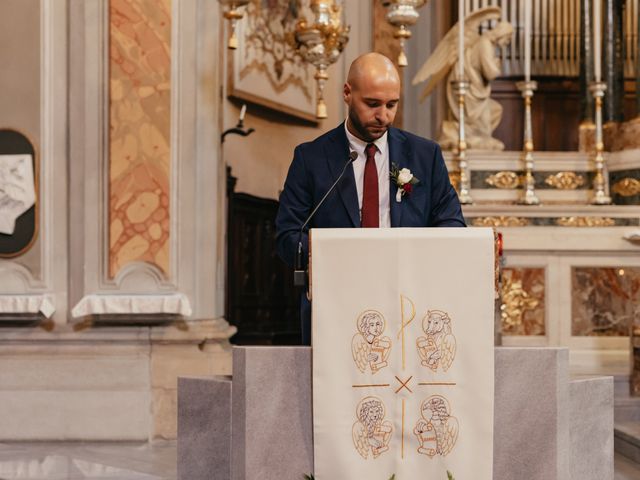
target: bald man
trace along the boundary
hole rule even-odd
[[[314,140],[297,146],[282,193],[276,221],[278,253],[287,264],[293,266],[300,237],[303,245],[303,259],[308,257],[308,228],[361,228],[416,227],[464,227],[465,225],[457,195],[450,183],[440,148],[436,143],[392,127],[400,97],[400,79],[394,64],[386,57],[376,53],[368,53],[357,58],[351,65],[343,91],[344,100],[348,108],[348,117],[344,123]],[[389,177],[392,165],[410,170],[417,181],[408,192],[398,191],[399,185]],[[304,296],[301,307],[303,344],[310,344],[310,305]],[[345,173],[333,192],[329,195],[300,235],[300,228],[346,166]],[[348,160],[352,151],[356,160]]]

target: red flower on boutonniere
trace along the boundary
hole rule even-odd
[[[419,183],[419,179],[414,176],[409,169],[405,168],[400,169],[396,164],[392,163],[390,174],[390,179],[397,185],[396,200],[397,202],[401,202],[402,196],[410,194],[415,184]]]

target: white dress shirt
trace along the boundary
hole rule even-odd
[[[379,226],[382,228],[390,228],[390,191],[389,168],[389,155],[387,138],[388,134],[386,131],[383,136],[373,142],[377,148],[375,159],[378,176],[379,200]],[[357,192],[360,215],[362,210],[364,174],[366,159],[365,147],[368,143],[354,136],[347,128],[347,120],[344,125],[349,144],[350,150],[356,152],[358,156],[352,164],[354,173]]]

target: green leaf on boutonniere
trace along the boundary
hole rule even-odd
[[[448,480],[455,480],[453,474],[447,470],[447,476]]]
[[[394,474],[388,479],[391,480],[395,480],[395,474]]]
[[[305,480],[315,480],[313,474],[308,474],[310,475],[305,474],[304,477]]]

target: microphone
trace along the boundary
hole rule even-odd
[[[300,228],[299,233],[298,245],[296,253],[294,273],[294,287],[306,287],[307,273],[303,265],[303,252],[302,235],[303,231],[315,214],[319,208],[341,180],[345,173],[348,166],[356,160],[358,155],[354,150],[349,155],[340,174],[307,218]]]

